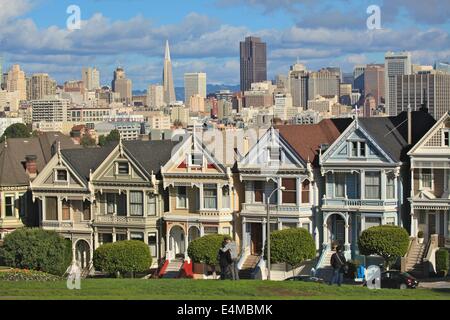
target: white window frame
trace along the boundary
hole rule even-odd
[[[15,211],[15,203],[16,199],[14,194],[6,194],[4,198],[5,203],[4,208],[5,208],[4,217],[7,218],[14,218],[16,216]],[[7,198],[11,198],[12,200],[11,204],[12,214],[11,216],[7,216],[6,213],[7,213],[6,206],[7,208],[6,201]]]
[[[123,176],[130,176],[131,172],[131,167],[129,162],[127,161],[123,161],[120,160],[116,161],[116,175]],[[119,167],[120,164],[127,164],[128,168],[128,172],[127,174],[121,173],[120,174]]]
[[[192,152],[189,156],[189,166],[194,167],[202,167],[204,163],[204,160],[203,153],[199,152]],[[195,159],[194,155],[197,156],[201,156],[201,162],[200,164],[194,163],[194,159]]]
[[[419,174],[419,190],[425,190],[434,191],[434,172],[432,168],[421,168]],[[425,187],[423,184],[423,169],[429,169],[431,173],[431,187]]]
[[[54,173],[54,178],[55,182],[63,182],[65,183],[69,181],[69,177],[68,170],[64,168],[55,168]],[[58,171],[65,171],[66,173],[66,180],[59,180],[58,177]]]
[[[175,186],[175,190],[176,204],[176,209],[187,209],[188,207],[188,194],[187,187],[185,186]],[[179,199],[179,195],[178,188],[179,188],[181,187],[185,188],[185,205],[183,206],[180,205]]]
[[[346,173],[344,172],[339,172],[335,173],[333,178],[334,186],[334,198],[339,199],[345,199],[347,196],[347,192],[346,187],[347,189],[346,180]],[[337,196],[337,181],[336,177],[339,175],[345,176],[344,177],[344,185],[343,183],[344,189],[344,195],[342,196]]]
[[[450,147],[450,129],[442,129],[442,146],[445,147]],[[446,132],[448,135],[448,139],[449,143],[447,146],[445,143],[445,136]]]

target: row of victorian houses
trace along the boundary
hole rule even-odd
[[[223,148],[236,155],[233,161],[223,161],[194,134],[181,135],[177,141],[126,141],[99,148],[81,148],[59,134],[49,134],[28,139],[8,139],[0,148],[0,235],[25,225],[38,226],[48,230],[54,230],[72,241],[75,258],[85,267],[89,265],[95,248],[105,243],[129,239],[141,240],[148,244],[155,262],[186,258],[189,242],[206,234],[227,234],[236,239],[241,250],[241,266],[248,256],[259,256],[263,252],[267,229],[306,228],[314,237],[319,256],[327,256],[333,243],[341,243],[348,257],[358,257],[357,235],[371,226],[386,224],[404,226],[415,239],[419,230],[425,234],[425,244],[434,236],[438,246],[450,245],[450,114],[436,122],[425,110],[402,113],[395,117],[343,119],[328,119],[314,125],[281,125],[270,128],[241,156],[235,149],[243,150],[244,143],[234,142]],[[267,221],[267,205],[269,205],[271,220]]]

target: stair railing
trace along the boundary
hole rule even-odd
[[[331,248],[330,244],[325,244],[323,247],[323,249],[318,261],[315,268],[316,271],[323,266],[324,262],[325,259],[327,255]]]
[[[409,256],[412,248],[413,242],[417,239],[414,237],[410,237],[410,239],[409,243],[408,248],[405,255],[403,257],[402,256],[400,261],[401,265],[401,270],[402,272],[406,272],[407,270],[406,266],[408,262]]]

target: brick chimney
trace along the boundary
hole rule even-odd
[[[36,159],[37,161],[37,156],[35,155],[27,155],[25,158],[26,161],[25,166],[26,171],[30,177],[31,178],[32,178],[36,177],[37,173],[37,164]]]

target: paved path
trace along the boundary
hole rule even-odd
[[[437,289],[450,289],[450,280],[445,281],[427,282],[421,282],[419,283],[419,287]]]

